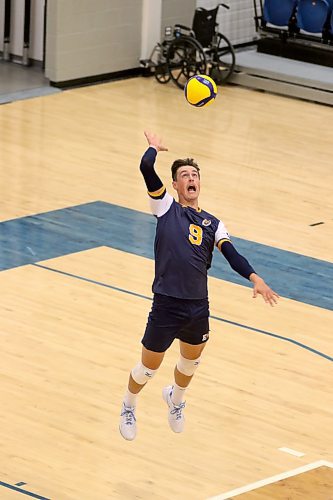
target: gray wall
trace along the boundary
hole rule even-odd
[[[139,67],[141,44],[142,0],[54,0],[48,2],[46,52],[45,76],[54,82],[60,82],[129,69]]]
[[[142,45],[142,16],[144,0],[50,0],[48,4],[46,48],[45,76],[54,82],[61,82],[110,73],[139,67]],[[219,30],[227,35],[233,44],[252,41],[256,36],[253,18],[254,14],[252,0],[229,0],[230,10],[220,9],[219,22]],[[161,2],[161,19],[151,19],[150,22],[159,29],[161,26],[161,39],[164,39],[164,26],[174,26],[177,22],[191,27],[195,8],[201,6],[209,9],[217,6],[218,0],[155,0]],[[147,30],[146,35],[151,32]]]
[[[161,39],[165,38],[164,37],[164,32],[165,26],[173,26],[178,23],[191,27],[197,0],[162,0],[162,12],[161,35]]]

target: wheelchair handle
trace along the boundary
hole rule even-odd
[[[223,3],[220,3],[217,5],[222,6],[227,9],[229,10],[230,8],[231,7]]]

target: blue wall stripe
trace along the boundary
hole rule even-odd
[[[153,259],[153,246],[156,222],[153,216],[140,212],[100,201],[98,201],[63,209],[7,221],[0,223],[0,271],[102,246],[106,246],[137,255]],[[332,263],[238,238],[232,238],[236,248],[248,259],[259,274],[282,296],[319,307],[333,310],[333,267]],[[241,277],[230,268],[226,260],[216,251],[209,274],[214,277],[246,286],[252,285]]]
[[[255,332],[273,337],[296,345],[313,353],[330,361],[333,361],[333,357],[312,348],[300,342],[294,340],[288,337],[283,336],[236,322],[232,321],[216,316],[210,316],[210,318],[219,321]],[[152,301],[152,297],[147,296],[140,294],[121,288],[101,282],[63,271],[47,266],[39,264],[32,264],[35,266],[46,270],[77,279],[108,288],[116,291]]]

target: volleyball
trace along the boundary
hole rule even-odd
[[[191,105],[197,107],[201,107],[206,106],[210,104],[215,100],[217,93],[217,87],[213,79],[206,75],[193,75],[187,82],[184,89],[187,102]]]

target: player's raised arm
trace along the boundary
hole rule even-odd
[[[159,217],[165,214],[171,206],[173,199],[166,191],[165,186],[156,172],[154,167],[156,158],[158,152],[168,150],[162,143],[161,139],[156,134],[146,131],[144,133],[149,145],[141,160],[140,166],[140,170],[144,178],[147,187],[152,213],[158,217]]]
[[[140,166],[140,170],[144,178],[149,194],[152,195],[159,192],[163,188],[163,184],[156,172],[154,166],[157,154],[160,151],[167,151],[167,148],[162,145],[161,139],[151,132],[145,131],[144,133],[147,139],[149,146],[143,156],[141,160]]]

